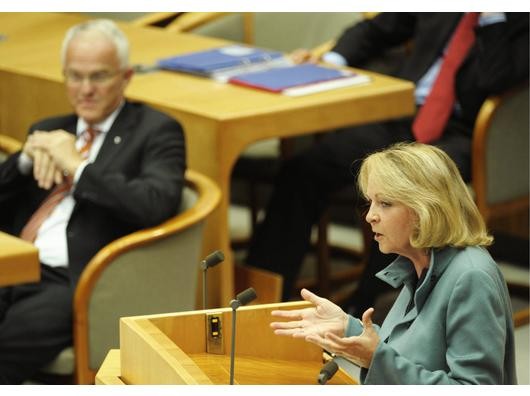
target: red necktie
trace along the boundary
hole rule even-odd
[[[68,178],[54,188],[33,214],[22,230],[20,238],[27,241],[32,242],[35,240],[38,231],[44,221],[48,218],[55,208],[62,200],[71,188],[71,180]],[[89,127],[84,133],[84,142],[79,151],[83,159],[87,158],[94,139],[97,134],[96,130]]]
[[[462,18],[455,30],[447,49],[440,71],[429,95],[428,95],[424,104],[419,110],[413,123],[412,130],[417,141],[423,143],[429,143],[440,138],[442,134],[453,108],[455,100],[455,76],[457,71],[465,58],[475,39],[474,28],[478,20],[478,13],[466,13]]]

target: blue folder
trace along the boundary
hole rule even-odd
[[[199,51],[182,55],[162,59],[157,62],[160,68],[171,70],[180,71],[209,76],[213,73],[220,70],[236,67],[240,65],[246,65],[266,62],[283,57],[283,53],[276,51],[271,51],[249,47],[236,45],[232,45],[203,51]]]
[[[264,71],[242,74],[229,79],[230,83],[261,89],[272,92],[281,92],[286,89],[334,80],[355,76],[353,72],[306,63],[287,67],[282,67],[274,68]]]

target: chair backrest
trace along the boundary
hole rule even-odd
[[[246,42],[260,47],[273,49],[288,52],[298,48],[312,48],[325,41],[338,37],[345,28],[362,19],[361,13],[334,13],[330,12],[312,13],[297,12],[289,13],[281,13],[258,12],[245,14],[239,13],[232,13],[202,25],[192,30],[193,33],[241,42]]]
[[[239,42],[243,42],[261,47],[279,50],[288,52],[298,48],[312,48],[328,40],[338,37],[345,28],[366,17],[370,13],[350,12],[255,12],[245,13],[223,12],[157,12],[153,13],[109,12],[98,13],[87,12],[83,14],[98,18],[106,17],[124,21],[128,21],[137,26],[159,26],[175,32],[187,32]]]
[[[76,290],[74,304],[74,341],[77,383],[93,383],[95,373],[110,349],[119,347],[119,317],[190,310],[195,309],[195,302],[199,265],[202,248],[202,232],[204,221],[220,202],[220,190],[211,180],[189,169],[186,174],[187,185],[184,191],[181,213],[157,227],[139,231],[119,239],[106,246],[92,259],[83,272]]]
[[[473,140],[472,184],[478,207],[487,222],[493,218],[504,216],[518,209],[528,207],[529,197],[529,97],[528,83],[500,96],[488,98],[482,106],[475,125]]]

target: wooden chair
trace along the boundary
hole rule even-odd
[[[186,173],[186,185],[183,194],[180,213],[158,226],[138,231],[113,241],[98,252],[86,266],[76,287],[73,306],[74,318],[73,328],[74,344],[72,348],[67,348],[50,364],[44,368],[37,378],[46,381],[71,381],[72,373],[76,384],[90,384],[94,382],[95,374],[109,349],[119,347],[119,318],[125,316],[182,311],[196,309],[196,291],[199,267],[202,251],[202,232],[205,219],[216,207],[220,201],[220,190],[210,179],[195,171],[188,169]],[[17,151],[21,144],[0,134],[0,150],[7,152]]]
[[[119,346],[118,321],[120,317],[133,315],[191,310],[196,308],[196,284],[202,249],[202,232],[205,219],[216,207],[220,201],[220,190],[210,179],[195,171],[186,170],[186,182],[180,213],[159,226],[139,231],[119,239],[106,246],[89,262],[82,275],[77,286],[74,299],[74,336],[75,382],[79,384],[93,383],[96,372],[109,349]]]
[[[478,115],[474,130],[472,150],[472,178],[471,187],[479,210],[491,230],[501,227],[513,234],[519,234],[521,238],[528,239],[529,181],[529,93],[528,82],[501,95],[488,98],[483,104]],[[507,280],[508,286],[512,294],[528,299],[529,291],[528,283]],[[514,313],[514,322],[516,326],[528,323],[530,319],[530,309],[525,309]]]
[[[498,218],[508,216],[528,208],[529,204],[529,158],[528,154],[529,138],[529,101],[528,82],[502,95],[488,98],[482,106],[474,128],[472,154],[472,186],[478,208],[488,224]]]

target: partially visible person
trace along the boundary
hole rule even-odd
[[[323,60],[329,63],[363,68],[387,50],[410,42],[410,51],[392,75],[416,83],[415,96],[418,111],[414,117],[353,127],[326,134],[314,146],[284,161],[276,178],[272,196],[266,208],[266,216],[254,234],[246,260],[247,264],[282,274],[284,278],[283,300],[289,300],[303,260],[310,245],[311,230],[329,203],[329,197],[334,193],[355,183],[348,170],[352,161],[362,159],[368,154],[398,142],[423,141],[443,149],[456,163],[464,180],[469,181],[471,173],[471,145],[473,128],[480,106],[489,95],[498,94],[528,79],[529,73],[529,14],[525,13],[381,13],[372,19],[361,22],[346,30],[338,40],[332,51],[324,55]],[[373,304],[377,296],[388,288],[372,283],[373,275],[393,259],[392,255],[384,255],[372,244],[365,272],[349,304],[352,312],[360,313]],[[459,63],[447,62],[457,68],[453,80],[438,85],[447,88],[441,93],[436,88],[438,76],[445,75],[444,61],[453,41],[459,44],[462,29],[467,46]],[[424,115],[430,96],[435,101],[441,97],[447,104],[449,112],[434,111],[434,115]],[[418,132],[437,124],[438,136],[425,139]],[[308,52],[300,51],[294,55],[297,61],[314,59],[308,58]],[[443,118],[436,124],[434,118]]]
[[[62,63],[67,95],[75,113],[47,119],[33,125],[21,152],[15,153],[0,165],[0,229],[34,243],[39,250],[41,282],[0,288],[0,384],[17,384],[33,376],[36,371],[54,359],[61,350],[72,344],[72,304],[74,289],[83,270],[92,257],[109,242],[134,231],[158,224],[177,213],[180,203],[186,165],[186,153],[183,129],[177,121],[145,105],[126,101],[123,94],[134,73],[128,62],[129,48],[127,38],[110,20],[95,20],[72,27],[66,34],[62,49]]]
[[[362,314],[362,321],[347,314],[337,305],[304,289],[301,293],[303,299],[313,303],[314,307],[290,311],[276,310],[271,314],[290,321],[270,323],[276,334],[302,338],[361,366],[361,381],[365,384],[516,384],[514,337],[511,304],[506,284],[498,267],[485,248],[493,242],[487,233],[484,222],[455,164],[445,152],[433,146],[417,143],[401,143],[370,155],[362,163],[358,179],[360,190],[369,202],[369,210],[366,217],[381,252],[398,254],[398,258],[377,274],[378,278],[401,291],[380,328],[372,323],[373,307]]]

